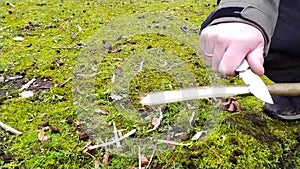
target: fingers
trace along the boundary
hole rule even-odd
[[[214,52],[214,44],[208,40],[207,36],[208,35],[204,34],[202,36],[201,34],[200,41],[200,48],[201,56],[205,59],[206,63],[208,66],[212,66],[212,60]]]
[[[215,41],[214,43],[215,45],[213,53],[212,63],[211,67],[212,66],[213,71],[222,73],[224,72],[220,72],[220,63],[223,58],[225,51],[227,50],[228,44],[219,42],[217,40],[213,40]]]
[[[263,47],[258,47],[248,54],[246,58],[252,71],[256,74],[261,76],[262,75],[264,74],[264,69],[263,64],[264,60],[263,51]]]
[[[242,23],[223,23],[221,24],[213,25],[206,28],[202,30],[200,37],[200,51],[202,56],[205,60],[208,66],[211,66],[214,71],[227,75],[232,76],[236,76],[235,71],[241,63],[243,59],[247,59],[250,67],[254,73],[260,75],[264,74],[263,62],[264,40],[263,36],[260,31],[256,28],[250,25]]]
[[[236,74],[235,70],[236,70],[238,66],[242,63],[243,60],[246,56],[248,52],[248,50],[245,50],[247,49],[240,46],[242,45],[236,44],[232,45],[230,45],[225,52],[219,64],[218,68],[218,72],[231,76],[235,76]]]

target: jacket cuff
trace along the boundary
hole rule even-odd
[[[216,10],[211,13],[203,23],[201,26],[201,30],[210,25],[215,24],[227,22],[241,22],[249,24],[254,26],[260,30],[264,36],[265,40],[265,50],[264,55],[266,55],[269,49],[271,36],[273,35],[274,29],[271,25],[272,25],[273,20],[262,11],[258,9],[253,6],[247,6],[245,7],[223,7]]]
[[[215,25],[221,23],[238,22],[248,24],[257,28],[262,34],[264,38],[264,56],[266,56],[268,52],[270,45],[268,38],[266,35],[266,34],[262,29],[262,28],[253,23],[241,18],[233,17],[223,17],[225,18],[221,18],[213,20],[209,25]]]

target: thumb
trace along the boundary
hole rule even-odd
[[[260,76],[264,74],[264,69],[263,64],[264,60],[263,51],[264,53],[263,48],[264,47],[259,47],[255,49],[248,54],[246,58],[252,71],[256,74]]]

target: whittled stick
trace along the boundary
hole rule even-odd
[[[0,127],[1,127],[5,130],[15,134],[17,135],[21,135],[23,133],[5,124],[0,121]]]
[[[267,86],[267,87],[269,91],[271,94],[272,95],[290,96],[300,96],[300,83],[276,83],[278,84],[268,85]]]

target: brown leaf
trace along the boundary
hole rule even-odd
[[[160,123],[160,119],[155,117],[153,118],[152,119],[152,125],[155,126],[159,123]]]
[[[237,112],[241,111],[241,107],[236,100],[237,99],[233,97],[229,97],[231,98],[228,98],[226,102],[221,103],[220,108],[227,111],[232,112]]]
[[[105,165],[108,165],[109,158],[110,154],[109,153],[105,153],[103,156],[103,161],[101,162]]]
[[[108,111],[104,109],[97,109],[96,112],[102,115],[108,115]]]
[[[85,146],[84,146],[82,150],[84,154],[85,153],[92,155],[96,153],[96,149],[89,150],[89,148],[88,150],[89,146],[91,146],[95,143],[92,141],[88,141],[90,142],[87,142]]]
[[[235,107],[234,106],[232,103],[230,103],[227,109],[228,111],[233,112]]]
[[[148,165],[149,163],[149,161],[146,157],[142,156],[140,160],[141,160],[141,166],[144,167]]]
[[[83,132],[79,133],[79,140],[83,140],[84,141],[89,139],[89,136],[87,132]]]
[[[88,147],[92,145],[93,145],[93,141],[89,141],[89,143],[88,141],[84,147],[83,148],[84,153],[85,152],[88,151]]]
[[[38,134],[38,137],[39,141],[44,142],[48,141],[49,140],[49,136],[45,135],[45,134],[44,130],[40,130]]]

